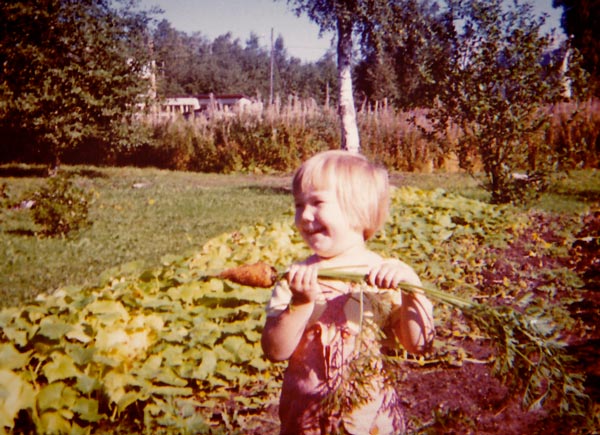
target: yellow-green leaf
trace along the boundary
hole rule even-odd
[[[73,360],[70,356],[63,354],[55,353],[52,357],[52,361],[44,365],[43,372],[49,383],[55,382],[57,380],[66,379],[80,376],[82,373],[76,366]]]
[[[35,402],[35,392],[33,386],[16,373],[8,370],[0,370],[0,422],[1,420],[0,429],[4,426],[10,428],[14,427],[14,421],[20,410],[33,409]]]
[[[98,413],[98,401],[94,399],[81,398],[76,401],[73,407],[73,411],[78,414],[81,419],[85,421],[92,422],[96,422],[100,420],[104,417],[103,415]]]
[[[57,340],[61,338],[67,334],[72,329],[72,325],[61,320],[56,316],[49,316],[42,319],[40,323],[40,327],[37,333],[53,340]]]
[[[17,350],[12,343],[0,343],[0,370],[6,370],[21,369],[25,367],[28,362],[30,358],[32,351],[22,353]]]
[[[68,420],[64,418],[60,412],[52,411],[54,412],[47,412],[43,413],[40,417],[40,428],[42,433],[63,434],[71,433],[71,425]]]
[[[128,321],[129,317],[128,312],[123,305],[119,301],[105,300],[97,300],[87,306],[87,310],[106,324],[110,324],[118,320]]]
[[[214,351],[206,349],[202,354],[202,360],[199,366],[192,372],[192,377],[196,379],[206,379],[214,373],[217,365],[217,357]]]

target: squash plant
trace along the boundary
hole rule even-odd
[[[293,261],[309,253],[288,216],[267,226],[251,226],[214,238],[191,257],[164,257],[162,267],[147,270],[135,262],[106,271],[94,286],[66,286],[20,307],[7,308],[0,312],[0,433],[31,429],[39,433],[97,434],[99,428],[127,426],[129,431],[153,433],[242,433],[265,425],[264,418],[258,418],[268,406],[278,403],[282,365],[265,361],[259,344],[265,318],[264,307],[270,296],[270,289],[249,287],[215,277],[217,273],[231,267],[263,261],[282,271]],[[503,245],[509,235],[526,225],[510,208],[493,206],[437,190],[428,192],[404,187],[393,192],[391,220],[386,227],[372,242],[372,248],[388,256],[399,256],[411,264],[429,284],[455,294],[458,301],[476,294],[475,283],[484,266],[479,248],[482,244]],[[539,368],[527,371],[529,382],[515,386],[526,389],[524,399],[526,406],[541,406],[544,398],[539,389],[547,380],[562,379],[564,412],[580,413],[584,399],[577,374],[567,374],[558,345]],[[541,346],[559,341],[560,327],[534,300],[522,301],[532,319],[538,319],[549,335],[542,331]],[[455,364],[469,355],[439,347],[426,358]],[[442,333],[457,312],[444,305],[436,306],[437,331]],[[497,368],[505,376],[524,367],[514,352]],[[528,349],[516,346],[517,351],[532,356]],[[502,327],[504,317],[493,327]],[[562,376],[550,378],[558,370]]]

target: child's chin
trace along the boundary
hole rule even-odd
[[[333,254],[330,249],[328,249],[322,246],[310,246],[311,250],[318,256],[322,258],[330,258],[334,256],[334,252]]]

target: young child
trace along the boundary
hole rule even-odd
[[[387,172],[371,163],[361,155],[340,150],[319,153],[305,162],[295,174],[292,187],[295,200],[295,225],[314,254],[290,267],[286,279],[277,283],[267,307],[267,319],[262,338],[262,347],[267,357],[274,361],[288,360],[280,401],[281,434],[398,434],[404,432],[404,420],[399,396],[394,387],[385,381],[382,357],[383,336],[374,325],[391,335],[410,353],[423,352],[433,339],[434,331],[431,302],[421,293],[402,292],[396,288],[400,281],[420,286],[420,280],[411,267],[396,259],[385,259],[366,248],[366,241],[383,225],[388,213],[389,189]],[[318,277],[319,269],[332,268],[365,274],[367,285]]]

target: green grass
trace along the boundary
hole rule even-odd
[[[600,206],[600,170],[580,170],[558,175],[557,174],[555,181],[544,195],[531,206],[551,212],[558,213],[583,213],[591,207],[598,209]]]
[[[600,204],[600,170],[577,170],[566,173],[559,173],[554,176],[550,188],[536,200],[522,206],[523,209],[534,208],[553,213],[583,213],[593,207],[598,208]],[[392,183],[399,185],[410,185],[426,190],[442,188],[450,192],[460,194],[466,197],[487,202],[490,198],[490,194],[482,188],[483,174],[472,176],[461,173],[446,174],[442,173],[421,174],[415,173],[392,174]]]
[[[139,260],[149,267],[157,266],[165,255],[182,255],[200,248],[208,239],[224,232],[230,232],[242,226],[278,219],[287,211],[291,210],[292,202],[289,191],[290,176],[227,175],[164,171],[154,169],[67,167],[63,170],[75,173],[76,184],[95,193],[90,210],[92,226],[68,238],[41,238],[36,236],[36,228],[27,209],[0,208],[0,307],[13,305],[32,299],[39,293],[70,284],[94,284],[104,270]],[[559,213],[580,213],[600,202],[600,175],[598,171],[576,171],[565,177],[558,178],[555,185],[532,206]],[[461,174],[437,174],[392,174],[392,182],[427,189],[441,188],[476,199],[486,200],[487,196],[474,178]],[[26,199],[26,192],[44,183],[44,169],[39,166],[0,166],[0,186],[5,184],[10,203]]]
[[[290,209],[292,202],[286,189],[290,178],[203,174],[163,171],[152,169],[114,168],[98,169],[68,167],[66,171],[79,172],[74,183],[94,192],[94,201],[90,208],[92,226],[69,238],[40,238],[35,235],[36,228],[27,209],[0,209],[0,244],[3,248],[0,255],[0,306],[9,306],[35,297],[38,293],[69,284],[94,284],[103,270],[133,261],[143,261],[149,268],[159,264],[162,257],[168,254],[181,255],[200,248],[208,239],[224,232],[229,232],[244,225],[268,221]],[[38,170],[19,167],[3,167],[0,173],[0,185],[6,183],[11,202],[26,198],[25,193],[44,182]]]

